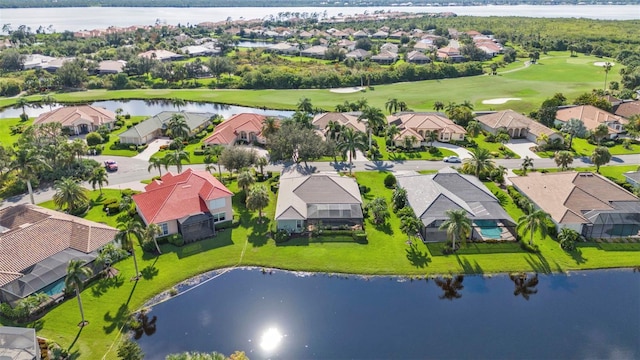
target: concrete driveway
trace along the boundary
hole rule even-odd
[[[148,146],[145,150],[138,154],[133,157],[133,159],[143,160],[144,161],[148,161],[155,153],[159,151],[160,146],[165,145],[169,145],[171,141],[169,138],[159,138],[148,144]]]
[[[468,150],[462,147],[448,143],[436,142],[435,141],[434,146],[448,149],[455,152],[457,154],[460,159],[470,158],[471,156]]]
[[[529,149],[538,145],[533,142],[526,139],[511,139],[506,145],[510,150],[514,152],[522,158],[528,157],[534,159],[541,159],[537,154]]]

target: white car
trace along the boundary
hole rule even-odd
[[[444,162],[455,163],[460,163],[461,161],[461,159],[457,156],[448,156],[443,159]]]

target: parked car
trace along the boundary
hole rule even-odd
[[[118,166],[116,161],[112,160],[106,160],[104,163],[106,170],[110,172],[113,172],[118,170]]]
[[[461,161],[461,159],[457,156],[448,156],[443,159],[444,162],[455,163],[460,163]]]

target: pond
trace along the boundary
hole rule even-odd
[[[97,101],[92,104],[113,111],[119,108],[123,109],[123,114],[140,115],[147,115],[152,116],[162,111],[175,111],[179,109],[170,101],[166,100],[124,100],[120,101]],[[209,112],[219,114],[226,118],[232,115],[245,112],[261,114],[269,116],[290,116],[294,113],[292,111],[274,110],[246,107],[214,103],[187,102],[179,107],[180,110],[195,112]],[[45,106],[41,108],[26,108],[27,114],[31,117],[36,117],[44,113],[61,106],[52,106],[54,107]],[[5,108],[0,111],[0,118],[18,118],[22,112],[22,109]]]
[[[462,358],[639,358],[640,351],[640,275],[629,270],[582,272],[565,275],[539,276],[537,285],[534,277],[512,279],[505,275],[492,277],[466,276],[438,284],[435,279],[403,281],[396,278],[378,277],[367,279],[355,277],[320,275],[299,276],[285,272],[264,273],[255,270],[233,270],[154,307],[148,316],[156,317],[155,334],[142,336],[138,341],[148,358],[163,359],[167,354],[188,351],[218,351],[228,355],[236,350],[244,350],[251,359],[283,359]]]

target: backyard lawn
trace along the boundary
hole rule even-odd
[[[583,269],[640,266],[640,243],[612,247],[607,244],[583,243],[575,253],[566,253],[550,238],[541,239],[536,233],[535,242],[541,250],[539,254],[526,253],[516,244],[469,244],[453,255],[444,255],[440,244],[424,244],[414,238],[412,244],[407,244],[407,236],[400,231],[400,220],[392,213],[387,225],[375,226],[366,220],[367,245],[350,241],[340,242],[309,241],[305,238],[277,244],[266,235],[273,226],[276,194],[271,193],[271,202],[264,212],[265,221],[258,223],[257,212],[248,212],[242,203],[243,195],[238,190],[237,183],[233,182],[227,186],[236,193],[233,202],[239,226],[219,232],[216,237],[183,246],[162,245],[163,255],[144,254],[138,246],[136,253],[143,278],[137,282],[128,281],[133,275],[133,262],[128,258],[114,265],[121,272],[116,279],[101,279],[89,285],[82,293],[85,312],[89,325],[80,331],[77,326],[79,315],[76,300],[68,300],[56,307],[41,319],[31,324],[38,330],[38,334],[58,342],[83,358],[100,358],[106,353],[106,359],[115,359],[120,329],[129,313],[138,309],[149,299],[158,293],[172,288],[176,283],[212,269],[237,266],[255,266],[295,270],[376,275],[399,275],[422,277],[439,274],[460,273],[488,274],[499,272],[530,271],[545,273]],[[360,184],[372,189],[364,196],[365,204],[379,195],[391,203],[392,190],[383,186],[387,172],[359,172],[354,175]],[[507,195],[494,184],[488,183],[489,188],[498,195],[508,213],[517,220],[522,214]],[[115,220],[94,209],[85,218],[113,225]],[[104,198],[119,196],[119,190],[105,190]],[[90,194],[97,203],[99,193],[95,191]]]
[[[11,131],[11,127],[20,125],[24,125],[25,128],[31,125],[34,119],[35,118],[31,118],[25,122],[21,122],[19,118],[7,118],[3,119],[0,119],[0,145],[7,147],[12,147],[15,142],[17,141],[21,134],[16,134],[12,135]]]
[[[121,156],[126,157],[132,157],[138,154],[138,152],[134,150],[126,149],[112,149],[110,148],[115,142],[119,140],[118,134],[119,135],[129,129],[127,129],[126,125],[129,125],[133,122],[139,122],[149,117],[147,116],[131,116],[130,119],[125,120],[125,125],[119,129],[111,132],[107,143],[103,144],[104,148],[101,155]]]
[[[575,138],[572,141],[572,148],[574,156],[581,157],[590,157],[597,146],[589,143],[587,139]],[[608,147],[609,152],[613,155],[617,155],[640,154],[640,144],[631,144],[629,149],[625,149],[622,144],[617,144],[612,147]],[[555,155],[555,151],[547,151],[535,153],[541,157],[551,158]],[[640,163],[640,159],[638,162]]]

